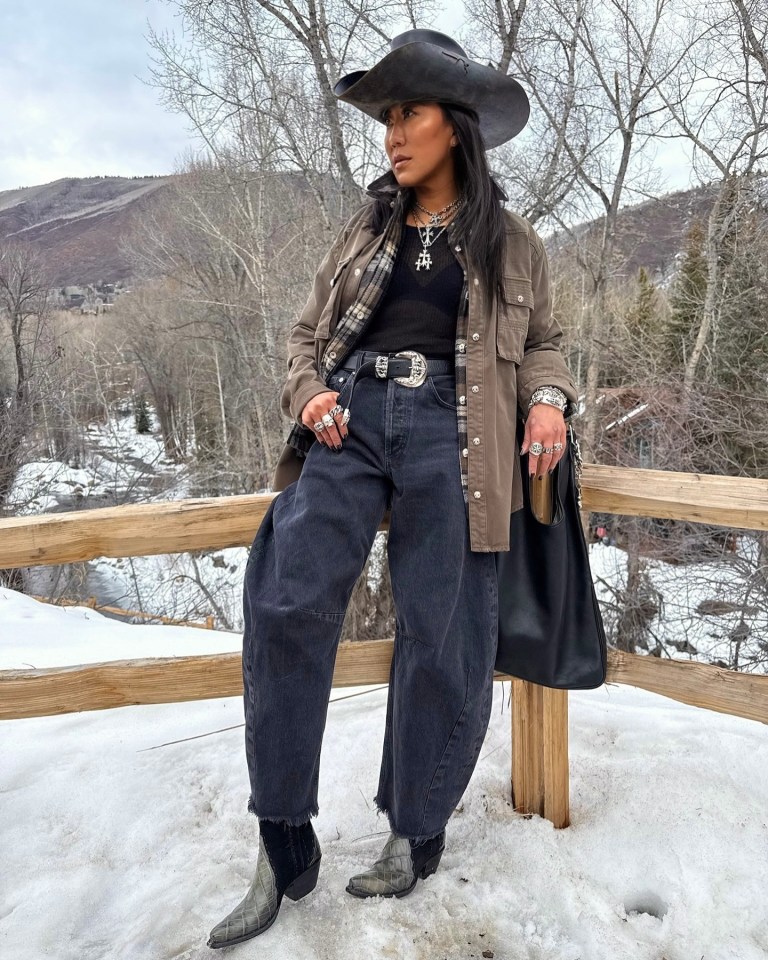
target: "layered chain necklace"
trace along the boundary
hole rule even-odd
[[[417,271],[423,268],[430,269],[432,260],[429,248],[447,227],[447,224],[442,225],[445,214],[460,206],[463,200],[461,195],[437,212],[431,212],[421,205],[418,201],[414,201],[416,208],[429,215],[431,221],[426,225],[415,208],[414,216],[418,223],[417,228],[423,249],[419,254],[415,263]],[[433,231],[442,226],[438,231],[433,236]],[[422,226],[425,231],[422,233]]]

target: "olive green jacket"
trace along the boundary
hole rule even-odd
[[[449,244],[464,271],[468,271],[469,309],[467,338],[455,347],[466,354],[467,394],[456,401],[467,405],[468,447],[460,452],[468,459],[468,513],[471,550],[483,552],[509,550],[510,513],[523,506],[522,481],[516,430],[517,406],[526,413],[532,392],[540,385],[555,385],[561,389],[575,407],[579,394],[559,348],[563,332],[552,314],[552,299],[547,256],[541,239],[526,219],[505,209],[506,228],[505,303],[485,299],[480,282],[467,264],[461,244]],[[318,372],[324,349],[339,319],[356,298],[363,271],[381,243],[383,234],[375,236],[364,226],[369,203],[358,209],[339,234],[318,268],[308,300],[290,331],[287,346],[288,375],[280,399],[283,413],[300,424],[302,409],[312,397],[329,389]],[[304,460],[287,443],[274,470],[273,490],[280,491],[299,476]]]

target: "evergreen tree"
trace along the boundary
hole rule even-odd
[[[640,267],[636,282],[636,291],[634,300],[627,314],[627,326],[631,342],[639,351],[646,355],[654,350],[654,343],[659,333],[660,323],[657,289],[651,280],[645,267]]]
[[[725,433],[722,438],[728,460],[741,465],[749,476],[768,476],[768,452],[765,441],[768,436],[768,330],[768,262],[764,221],[754,208],[742,215],[728,236],[722,272],[724,293],[714,334],[710,367],[712,380],[722,393],[725,405],[732,411],[739,428]]]
[[[693,345],[699,328],[706,290],[707,271],[704,227],[697,219],[687,231],[681,265],[673,285],[670,299],[671,315],[663,334],[661,357],[667,371],[682,369]]]
[[[134,407],[134,414],[136,429],[137,433],[142,434],[152,433],[150,416],[146,398],[143,394],[135,400]]]

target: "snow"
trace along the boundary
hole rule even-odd
[[[152,432],[140,435],[136,432],[132,413],[114,413],[105,422],[88,424],[84,434],[85,458],[82,466],[76,467],[51,459],[27,461],[18,470],[7,501],[17,515],[28,515],[78,507],[89,500],[97,501],[94,506],[110,505],[136,499],[139,491],[143,494],[142,499],[153,499],[146,495],[160,485],[164,488],[175,486],[177,490],[163,489],[161,495],[164,500],[187,496],[181,480],[182,468],[165,457],[161,435],[157,428]]]
[[[571,826],[558,830],[544,818],[516,815],[510,807],[510,684],[496,682],[490,726],[470,785],[448,824],[446,850],[438,870],[404,899],[357,900],[344,892],[347,877],[375,860],[388,834],[387,822],[373,807],[388,691],[379,687],[333,688],[324,740],[317,817],[313,821],[324,854],[317,888],[297,904],[284,899],[277,922],[262,935],[222,953],[227,956],[296,960],[404,958],[410,960],[463,960],[485,956],[508,960],[767,960],[768,932],[765,896],[768,882],[768,737],[762,724],[684,705],[632,687],[614,684],[569,694]],[[254,873],[258,840],[258,821],[246,811],[247,785],[240,696],[188,703],[131,707],[4,722],[0,725],[0,848],[4,854],[0,894],[0,940],[4,957],[145,960],[215,957],[205,943],[209,930],[242,899]],[[240,636],[188,628],[123,624],[85,608],[57,608],[0,587],[0,666],[11,668],[240,650]]]
[[[749,586],[761,562],[757,537],[750,532],[739,530],[734,553],[724,552],[719,559],[689,564],[673,564],[649,557],[642,558],[649,581],[658,592],[658,613],[649,623],[651,647],[658,641],[672,658],[707,663],[734,664],[736,637],[741,627],[747,633],[739,644],[739,662],[744,670],[765,675],[767,663],[765,639],[768,634],[768,610]],[[590,566],[607,631],[610,635],[617,614],[617,592],[626,588],[627,556],[623,549],[599,543],[589,545]],[[715,614],[703,612],[702,603],[725,603],[733,609]]]

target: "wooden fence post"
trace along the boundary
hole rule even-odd
[[[519,813],[534,813],[552,821],[556,829],[570,825],[569,806],[568,734],[568,691],[542,686],[513,677],[512,684],[512,778],[511,787],[513,808]]]

